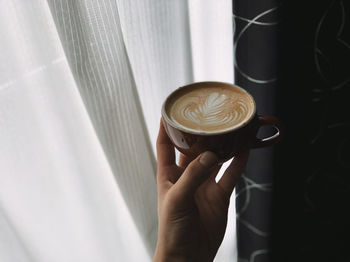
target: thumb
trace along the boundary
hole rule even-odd
[[[210,151],[206,151],[199,156],[190,163],[187,167],[182,175],[179,179],[174,186],[174,191],[177,191],[177,196],[188,197],[193,196],[197,189],[208,177],[213,167],[218,163],[218,159],[216,155]]]

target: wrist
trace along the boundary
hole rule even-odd
[[[165,251],[157,246],[156,250],[154,255],[153,262],[188,262],[190,261],[189,258],[184,255],[176,254],[172,254],[168,252]]]

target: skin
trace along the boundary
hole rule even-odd
[[[158,240],[153,262],[189,261],[194,262],[198,261],[205,262],[213,260],[223,239],[227,224],[227,219],[230,197],[246,165],[249,151],[240,152],[233,160],[219,181],[214,180],[220,168],[217,158],[213,152],[206,152],[194,159],[181,155],[178,165],[175,160],[175,149],[167,135],[161,121],[157,143],[157,157],[158,163],[157,176],[158,198],[158,215],[159,221]],[[203,159],[208,161],[201,161],[201,157],[205,154]]]

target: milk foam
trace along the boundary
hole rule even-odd
[[[235,126],[242,122],[250,116],[252,111],[252,105],[249,104],[250,98],[243,91],[225,88],[213,88],[207,87],[190,91],[176,98],[172,104],[169,113],[170,118],[176,123],[188,128],[201,131],[220,131]]]

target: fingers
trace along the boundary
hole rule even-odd
[[[214,153],[207,151],[192,161],[187,167],[182,175],[174,186],[174,190],[178,197],[185,198],[193,196],[199,186],[208,178],[211,173],[212,169],[217,165],[218,159]]]
[[[157,150],[157,154],[158,168],[166,167],[167,166],[174,165],[175,163],[175,152],[174,147],[166,133],[166,132],[161,119],[160,123],[160,127],[156,145]]]
[[[208,183],[212,183],[212,182],[216,184],[216,181],[215,180],[219,172],[222,167],[222,164],[221,164],[219,165],[218,165],[214,168],[212,170],[210,176],[208,180]]]
[[[192,156],[192,158],[185,155],[181,153],[180,155],[179,162],[179,167],[186,168],[191,161],[193,161],[194,158]]]
[[[229,195],[231,195],[237,182],[240,178],[242,173],[243,172],[246,165],[249,154],[249,150],[245,150],[247,151],[243,151],[236,155],[229,166],[225,171],[222,177],[218,182],[218,185]]]

